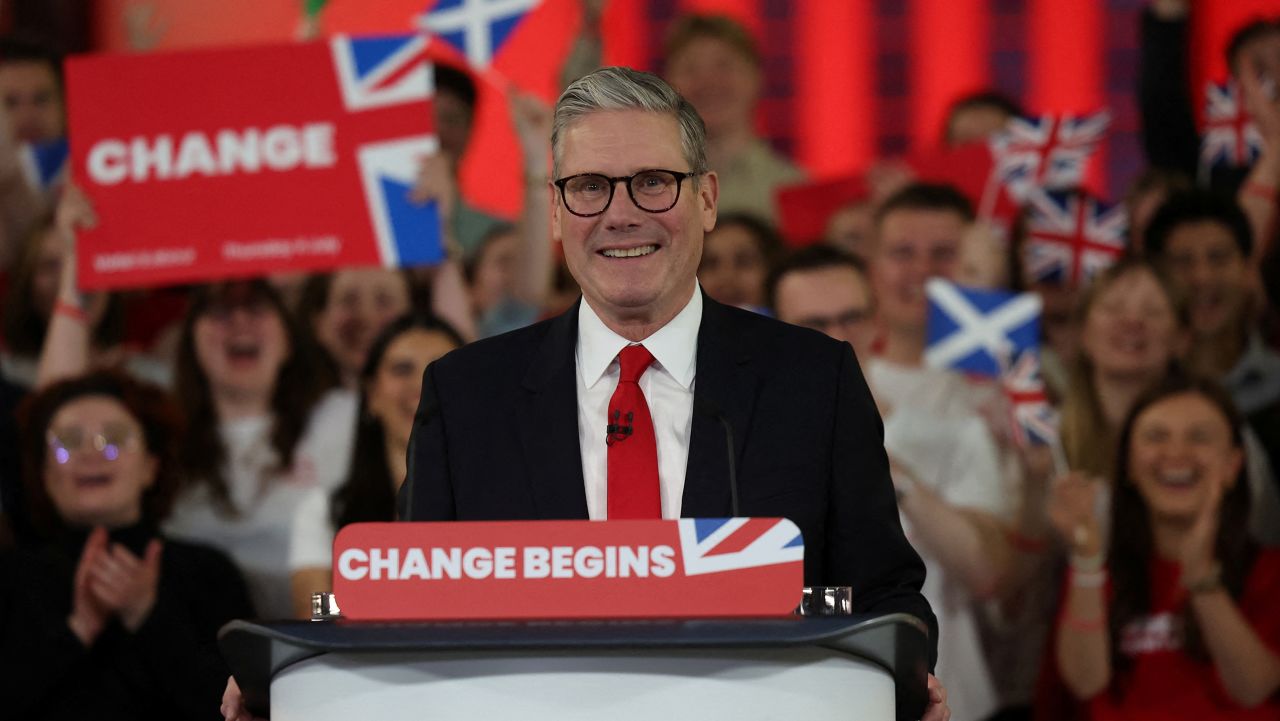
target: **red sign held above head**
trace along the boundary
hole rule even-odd
[[[100,223],[79,238],[79,280],[84,289],[172,284],[289,271],[377,265],[394,267],[435,262],[442,258],[436,204],[415,205],[407,200],[422,158],[437,151],[431,116],[432,74],[424,36],[406,35],[370,38],[337,38],[326,42],[150,54],[81,56],[66,62],[72,175],[94,204]]]
[[[333,590],[344,617],[357,620],[412,620],[711,617],[783,616],[792,613],[801,600],[803,579],[803,543],[798,528],[788,519],[684,519],[669,521],[570,521],[356,524],[342,528],[334,542]]]

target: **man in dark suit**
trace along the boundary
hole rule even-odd
[[[901,530],[882,440],[880,419],[849,345],[704,298],[696,281],[704,234],[715,225],[718,178],[706,169],[705,128],[691,105],[654,75],[607,67],[573,82],[557,103],[551,136],[555,179],[550,186],[553,232],[584,298],[563,316],[457,350],[429,366],[410,445],[408,477],[400,493],[401,518],[414,521],[729,516],[732,509],[724,420],[732,430],[741,515],[789,517],[804,533],[806,583],[852,586],[858,612],[907,612],[927,622],[936,640],[936,619],[920,592],[925,569]],[[928,721],[948,718],[944,691],[931,675]]]
[[[402,518],[416,520],[581,519],[615,517],[608,499],[617,489],[601,456],[613,452],[606,440],[610,418],[601,399],[617,386],[619,361],[610,361],[624,345],[643,344],[657,358],[640,379],[656,429],[661,516],[722,517],[732,513],[724,420],[732,430],[742,516],[787,516],[804,532],[806,584],[852,586],[857,611],[907,612],[927,622],[937,636],[934,615],[919,591],[925,570],[901,530],[876,408],[850,347],[818,334],[717,303],[702,295],[695,278],[704,234],[715,225],[718,178],[706,169],[701,122],[685,101],[654,76],[608,67],[572,84],[557,104],[552,143],[556,177],[550,189],[554,234],[585,297],[568,313],[522,330],[466,346],[428,368],[410,450],[408,479],[400,495]]]

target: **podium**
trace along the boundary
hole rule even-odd
[[[927,702],[928,629],[908,614],[733,619],[410,622],[293,621],[272,623],[232,622],[221,631],[219,643],[251,710],[277,721],[373,718],[389,721],[430,718],[439,721],[512,715],[523,719],[569,721],[592,719],[684,721],[729,718],[741,721],[800,718],[815,712],[848,719],[919,719]]]

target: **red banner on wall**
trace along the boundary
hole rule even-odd
[[[431,116],[432,77],[423,36],[404,35],[310,43],[139,55],[82,56],[68,60],[66,69],[73,177],[91,199],[100,220],[96,228],[83,233],[78,246],[80,284],[86,288],[159,285],[287,271],[375,265],[396,266],[430,263],[442,258],[435,204],[414,205],[408,199],[422,157],[437,151]]]
[[[707,617],[777,616],[791,614],[801,601],[803,577],[803,542],[798,528],[785,518],[659,520],[655,521],[574,521],[356,524],[342,528],[334,542],[333,590],[344,617],[357,620],[398,620]]]

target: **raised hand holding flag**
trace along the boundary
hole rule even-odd
[[[1205,86],[1205,124],[1202,136],[1200,159],[1200,173],[1205,174],[1215,167],[1246,167],[1252,164],[1262,152],[1263,141],[1258,127],[1245,110],[1239,86],[1231,80],[1224,83],[1207,82]]]
[[[927,365],[995,378],[1002,376],[1024,350],[1037,347],[1039,342],[1039,321],[1042,303],[1038,295],[1031,293],[1016,294],[1007,292],[964,288],[942,278],[933,278],[926,282],[926,295],[928,300],[927,341],[924,358]]]
[[[1055,283],[1074,287],[1087,281],[1120,258],[1126,249],[1128,230],[1127,210],[1121,205],[1110,205],[1080,191],[1050,191],[1035,189],[1027,197],[1027,238],[1023,251],[1023,270],[1027,280],[1032,283]]]
[[[992,137],[990,144],[996,158],[997,172],[1012,196],[1022,203],[1035,188],[1061,189],[1080,186],[1084,183],[1089,160],[1094,155],[1110,124],[1110,111],[1103,110],[1084,116],[1065,115],[1059,116],[1049,115],[1033,118],[1015,118],[1009,121],[1005,129]]]

